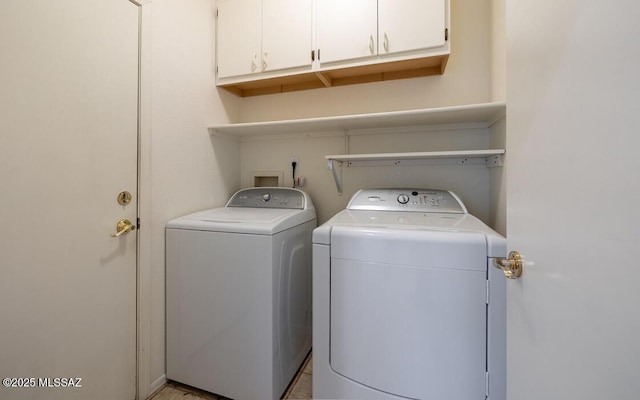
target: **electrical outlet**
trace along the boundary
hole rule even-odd
[[[299,157],[297,156],[291,156],[290,159],[290,163],[296,162],[297,165],[299,165]]]

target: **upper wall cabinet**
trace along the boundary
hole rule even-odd
[[[446,0],[318,0],[318,44],[320,63],[324,65],[347,60],[378,59],[385,56],[396,56],[403,53],[417,52],[445,46],[447,42],[447,13]]]
[[[217,85],[241,96],[248,96],[440,74],[444,72],[450,51],[448,36],[449,18],[449,0],[217,0],[218,13],[217,30]]]
[[[321,63],[332,63],[338,61],[372,58],[378,55],[378,21],[377,0],[318,0],[318,46]]]
[[[241,1],[229,0],[218,0],[217,37],[217,75],[221,78],[244,75],[259,72],[260,57],[262,49],[262,0],[245,0]],[[242,26],[242,34],[235,34],[239,29]]]
[[[378,47],[380,55],[393,55],[413,51],[421,51],[445,46],[448,39],[447,12],[444,0],[378,0]]]
[[[218,0],[217,41],[217,75],[219,79],[242,77],[246,79],[256,79],[255,75],[267,72],[301,68],[311,70],[312,30],[313,0]]]

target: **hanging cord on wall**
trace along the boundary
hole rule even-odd
[[[296,186],[295,177],[296,179],[296,174],[295,174],[297,163],[296,161],[292,161],[291,166],[292,164],[292,174],[293,186],[291,187],[295,188]]]

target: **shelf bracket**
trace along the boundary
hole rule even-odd
[[[326,76],[321,72],[315,72],[316,77],[326,86],[324,87],[331,87],[332,85],[332,81],[330,77]]]
[[[328,162],[328,168],[332,173],[338,194],[342,195],[343,190],[342,189],[342,179],[343,163],[344,162],[331,159]],[[337,171],[336,171],[338,163],[340,169],[339,176]]]
[[[486,158],[486,165],[488,168],[497,167],[502,167],[503,165],[503,155],[499,154],[497,155],[490,156]]]

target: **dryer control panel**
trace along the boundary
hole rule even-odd
[[[449,191],[429,189],[365,189],[359,191],[353,196],[346,209],[355,210],[390,211],[400,211],[423,212],[464,214],[468,211],[458,196],[454,193]]]
[[[261,188],[255,188],[243,189],[234,194],[225,206],[230,207],[269,208],[290,209],[304,209],[307,205],[304,192],[296,189],[290,188],[259,187]]]

